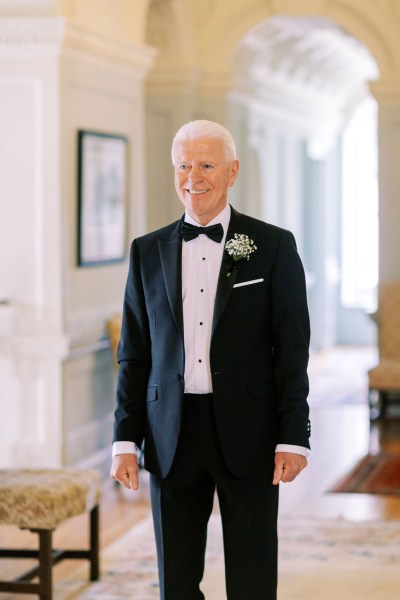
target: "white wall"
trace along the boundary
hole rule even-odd
[[[144,144],[142,82],[154,54],[147,47],[108,39],[58,17],[0,19],[0,113],[1,117],[0,156],[2,187],[0,233],[1,246],[0,321],[0,466],[53,466],[80,461],[104,450],[108,456],[111,440],[110,415],[114,406],[112,358],[105,332],[105,321],[115,311],[121,309],[123,289],[127,271],[127,262],[102,267],[78,268],[76,263],[77,199],[77,129],[92,129],[126,135],[129,140],[129,175],[127,241],[145,230]]]
[[[58,55],[63,33],[63,22],[59,19],[19,20],[5,19],[0,21],[0,113],[1,117],[0,160],[2,167],[2,217],[0,225],[1,253],[0,257],[1,285],[0,296],[10,303],[6,331],[0,343],[1,388],[0,423],[0,465],[35,464],[43,460],[53,464],[60,460],[60,448],[61,416],[59,403],[61,382],[60,364],[67,351],[67,344],[63,333],[61,310],[62,289],[61,285],[60,206],[59,202],[60,154],[57,143],[59,118],[58,107]]]
[[[81,51],[75,42],[75,32],[67,32],[61,65],[62,162],[63,250],[63,311],[64,327],[70,343],[70,352],[63,365],[63,461],[68,464],[92,458],[96,460],[104,449],[104,460],[108,462],[112,433],[112,414],[114,406],[113,365],[110,351],[105,350],[108,343],[104,336],[105,322],[113,313],[121,311],[128,264],[129,249],[132,238],[143,233],[146,229],[144,170],[144,130],[142,82],[153,53],[148,49],[135,48],[135,60],[115,43],[113,53],[120,51],[120,62],[99,52]],[[128,137],[128,190],[126,260],[120,263],[87,267],[77,266],[77,239],[78,223],[77,200],[77,133],[83,129]]]

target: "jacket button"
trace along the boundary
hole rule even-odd
[[[217,375],[222,375],[223,373],[224,372],[219,372],[217,371],[212,374]]]
[[[176,374],[176,379],[177,381],[181,381],[183,378],[184,377],[180,374]]]

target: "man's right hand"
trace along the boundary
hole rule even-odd
[[[136,454],[130,454],[118,454],[112,458],[111,472],[110,473],[111,477],[128,489],[137,490],[139,489],[139,474],[138,459]]]

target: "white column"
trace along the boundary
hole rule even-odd
[[[264,136],[263,143],[260,148],[260,155],[262,182],[261,188],[262,198],[262,210],[260,218],[270,223],[283,226],[281,218],[282,207],[280,203],[281,183],[279,175],[280,152],[279,150],[282,139],[282,132],[270,124],[264,127]]]
[[[62,306],[61,256],[60,167],[58,96],[58,58],[64,30],[64,21],[58,18],[0,19],[0,116],[1,120],[0,161],[2,172],[2,217],[0,223],[1,252],[0,257],[1,286],[0,297],[9,304],[3,305],[4,326],[0,348],[1,391],[0,418],[0,465],[57,465],[61,459],[61,392],[60,362],[66,353],[66,341],[63,335],[61,312]],[[9,315],[4,316],[5,306]]]
[[[399,159],[400,153],[400,81],[380,81],[371,84],[371,90],[379,105],[379,279],[380,283],[400,280],[400,237],[399,233],[400,217],[400,203],[399,199],[400,179]]]
[[[76,135],[79,128],[105,129],[126,135],[130,143],[129,188],[130,210],[129,237],[143,232],[145,225],[145,207],[142,81],[151,64],[153,52],[144,46],[114,41],[55,17],[0,19],[0,165],[1,175],[0,270],[0,467],[61,466],[65,458],[65,396],[70,386],[65,374],[65,363],[79,342],[81,352],[95,355],[89,343],[82,349],[89,330],[91,343],[98,346],[104,333],[104,325],[112,307],[120,307],[127,264],[95,270],[78,269],[76,265]],[[96,398],[93,384],[84,400],[82,412],[86,418],[94,420]],[[115,400],[110,396],[111,411]],[[89,371],[85,382],[93,375]]]

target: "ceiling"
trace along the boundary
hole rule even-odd
[[[274,17],[258,25],[243,38],[236,52],[234,60],[234,68],[236,76],[236,87],[262,96],[264,92],[274,90],[287,96],[292,93],[299,102],[313,100],[333,109],[348,110],[368,92],[367,82],[378,78],[379,74],[376,62],[368,50],[362,43],[331,21],[320,17]]]

